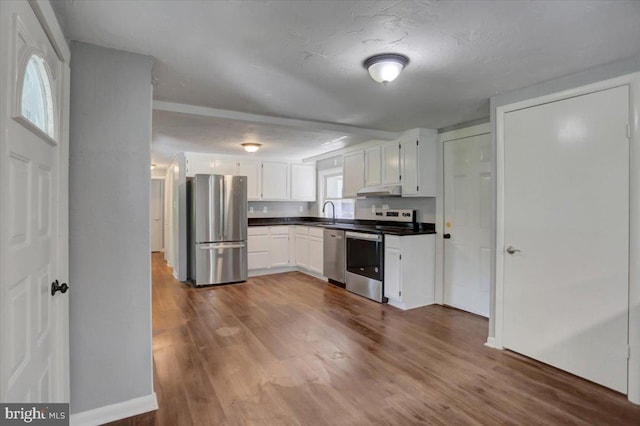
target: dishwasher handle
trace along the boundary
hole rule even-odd
[[[346,235],[347,239],[354,239],[371,241],[380,242],[382,241],[382,235],[376,234],[367,233],[355,232],[346,232]]]

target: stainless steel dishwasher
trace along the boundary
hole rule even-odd
[[[323,275],[328,278],[330,282],[337,283],[344,285],[345,281],[345,231],[329,229],[324,229],[324,256]]]

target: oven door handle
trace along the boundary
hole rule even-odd
[[[345,233],[347,239],[354,239],[371,241],[380,242],[382,241],[382,236],[377,234],[364,233],[352,232],[346,232],[346,235]]]

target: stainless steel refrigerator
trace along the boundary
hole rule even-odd
[[[189,279],[197,286],[246,281],[248,275],[247,256],[247,177],[228,175],[199,175],[188,181],[187,191],[189,211]]]

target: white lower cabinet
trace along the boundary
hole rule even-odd
[[[290,266],[289,261],[289,226],[275,226],[271,227],[265,226],[254,226],[248,228],[248,270],[256,270],[285,267]]]
[[[296,226],[288,226],[289,240],[289,266],[296,266],[296,257],[297,259],[296,252],[296,235],[295,230]]]
[[[313,275],[322,276],[324,264],[324,228],[304,226],[249,226],[248,231],[248,270],[255,271],[296,267],[303,272],[307,272]]]
[[[435,234],[403,236],[385,235],[384,294],[388,299],[388,303],[401,309],[410,309],[435,303]]]
[[[270,227],[270,267],[273,268],[289,266],[289,233],[288,226],[277,226],[275,227]]]
[[[397,300],[401,300],[401,282],[402,278],[401,261],[401,254],[399,249],[389,248],[385,248],[384,294],[386,298]]]
[[[323,260],[324,254],[324,232],[322,228],[317,228],[311,227],[309,229],[308,252],[308,270],[319,275],[323,275],[323,268],[324,264]]]
[[[269,227],[263,226],[256,227],[249,227],[248,230],[247,249],[248,255],[248,269],[251,270],[265,269],[269,267],[271,262],[270,257],[270,250]]]
[[[309,253],[308,246],[309,237],[308,235],[309,231],[309,227],[305,226],[296,226],[295,229],[296,264],[296,266],[306,269],[308,268]]]

